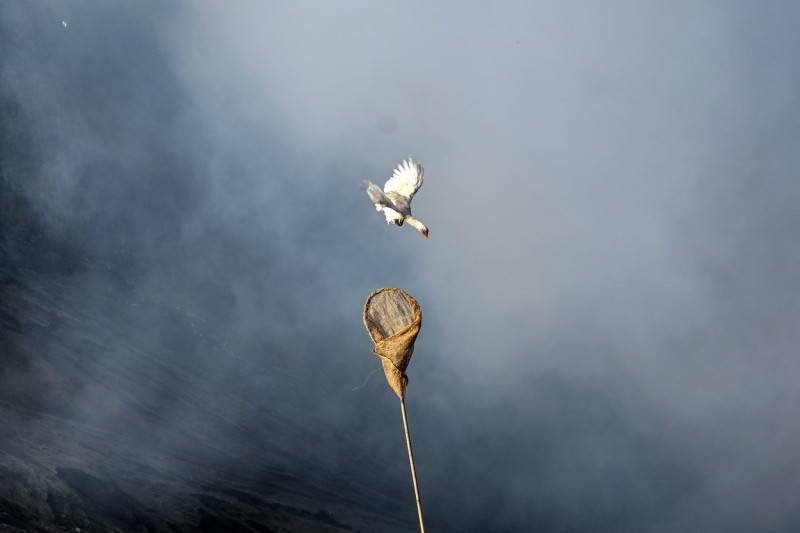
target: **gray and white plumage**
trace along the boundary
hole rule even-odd
[[[366,191],[370,199],[375,205],[377,211],[383,211],[386,218],[387,224],[394,224],[401,227],[406,222],[418,229],[427,240],[428,234],[428,229],[423,223],[412,216],[410,206],[412,199],[423,183],[424,168],[410,156],[407,160],[402,161],[382,189],[366,178],[360,188]]]

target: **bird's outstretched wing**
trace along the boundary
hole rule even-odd
[[[391,198],[394,194],[401,195],[409,204],[417,190],[423,185],[423,167],[410,156],[407,160],[401,162],[395,170],[392,176],[384,185],[384,192]]]

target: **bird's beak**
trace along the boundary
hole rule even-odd
[[[428,240],[428,232],[426,231],[424,231],[422,232],[426,240],[427,238]]]

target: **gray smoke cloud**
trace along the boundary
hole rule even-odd
[[[345,3],[219,5],[199,3],[103,7],[61,3],[3,7],[3,20],[19,48],[4,53],[3,88],[37,138],[39,166],[17,186],[39,207],[50,229],[81,248],[80,261],[99,257],[138,294],[184,313],[216,339],[217,351],[196,347],[153,318],[130,313],[133,331],[147,330],[153,352],[186,351],[193,365],[212,375],[221,397],[237,389],[253,390],[303,428],[318,427],[328,460],[347,466],[353,445],[387,464],[383,489],[407,499],[410,489],[396,400],[377,374],[360,390],[351,392],[378,364],[360,318],[365,297],[380,286],[401,286],[423,306],[423,326],[409,370],[408,407],[424,504],[435,531],[788,531],[800,525],[793,506],[798,486],[797,360],[800,273],[798,152],[800,11],[793,3],[563,4],[512,2],[497,6]],[[428,242],[411,229],[387,227],[357,186],[365,176],[379,183],[409,153],[424,164],[426,181],[412,207],[431,230]],[[91,276],[75,284],[75,299],[90,307],[108,280]],[[95,392],[85,390],[85,416],[115,417],[98,410]],[[174,419],[191,419],[192,411],[175,405]],[[356,434],[359,445],[340,438]]]

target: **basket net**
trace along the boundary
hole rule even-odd
[[[405,391],[409,381],[405,372],[414,350],[414,343],[421,326],[421,309],[415,299],[400,289],[394,288],[382,288],[370,294],[365,303],[363,320],[366,328],[375,345],[373,352],[379,356],[389,385],[402,400],[405,396]]]

